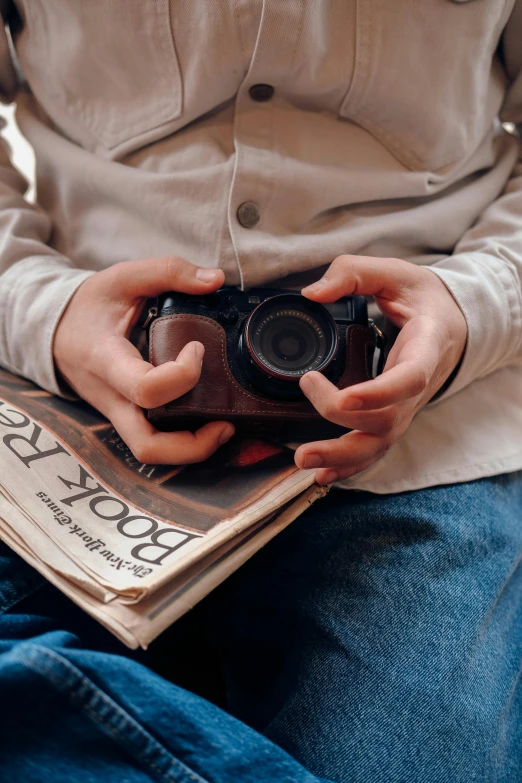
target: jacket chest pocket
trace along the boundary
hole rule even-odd
[[[485,135],[501,105],[505,87],[504,78],[500,68],[492,62],[501,32],[515,0],[371,0],[357,0],[357,38],[354,73],[351,84],[340,108],[340,116],[355,122],[370,132],[408,169],[435,171],[445,170],[470,153]]]
[[[110,150],[182,115],[182,81],[172,33],[169,0],[22,0],[26,29],[20,41],[20,61],[35,95],[54,120],[58,106],[65,111],[65,121],[59,123],[70,136],[81,141],[84,129]]]

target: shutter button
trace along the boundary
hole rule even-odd
[[[246,228],[252,228],[260,221],[260,213],[256,204],[252,202],[245,202],[240,205],[237,211],[237,217],[240,224]]]
[[[250,96],[254,101],[261,102],[265,102],[270,101],[274,94],[274,86],[267,84],[257,84],[250,87],[249,92]]]

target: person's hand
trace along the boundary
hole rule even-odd
[[[179,258],[163,258],[121,263],[91,276],[79,287],[62,316],[55,335],[53,351],[56,367],[72,390],[107,417],[138,460],[150,464],[186,464],[204,460],[234,435],[233,425],[225,422],[210,422],[194,433],[187,432],[165,433],[157,431],[145,418],[142,408],[153,408],[164,404],[188,392],[199,380],[204,352],[204,346],[198,342],[187,343],[176,360],[156,367],[146,362],[128,339],[132,327],[136,322],[147,298],[154,297],[171,290],[198,295],[212,292],[224,283],[223,271],[200,268]]]
[[[354,430],[337,439],[308,443],[299,447],[295,454],[295,462],[299,468],[317,468],[316,481],[324,484],[347,478],[366,469],[379,459],[407,429],[415,413],[431,399],[449,377],[460,361],[467,340],[467,327],[464,315],[443,282],[428,269],[397,259],[345,255],[335,259],[323,278],[302,291],[303,295],[314,301],[327,304],[347,295],[373,295],[381,311],[401,330],[388,356],[383,374],[372,380],[339,390],[319,372],[309,372],[300,380],[301,389],[321,415],[330,421]]]

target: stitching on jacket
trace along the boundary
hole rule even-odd
[[[154,3],[155,22],[161,33],[157,38],[159,42],[158,47],[164,59],[163,66],[157,69],[156,75],[164,84],[165,95],[159,99],[160,108],[155,119],[150,126],[145,116],[126,123],[124,129],[114,130],[92,118],[92,111],[76,97],[67,92],[62,83],[62,89],[55,86],[53,90],[46,84],[46,93],[62,107],[79,131],[86,131],[108,149],[114,149],[136,137],[146,134],[158,127],[180,117],[183,110],[183,81],[179,59],[169,14],[166,33],[164,32],[167,7],[161,9],[158,3]],[[37,20],[36,29],[42,24],[42,13],[37,6],[32,12]],[[47,52],[51,44],[48,38],[41,37],[42,52]],[[173,83],[178,90],[179,100],[173,99]],[[169,47],[169,37],[172,43]]]
[[[37,584],[27,588],[19,592],[7,599],[4,598],[0,603],[0,614],[4,614],[14,607],[22,601],[38,592],[41,589],[46,586],[47,583],[44,577],[40,577],[41,581]]]

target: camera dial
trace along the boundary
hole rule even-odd
[[[239,316],[239,312],[236,306],[229,304],[219,311],[218,317],[221,322],[226,325],[234,324],[238,320]]]
[[[239,343],[239,353],[242,366],[250,381],[261,391],[268,395],[286,398],[298,398],[302,395],[297,381],[306,373],[313,370],[324,371],[335,357],[338,349],[339,339],[336,322],[326,308],[298,294],[281,294],[267,299],[257,306],[246,321]]]

